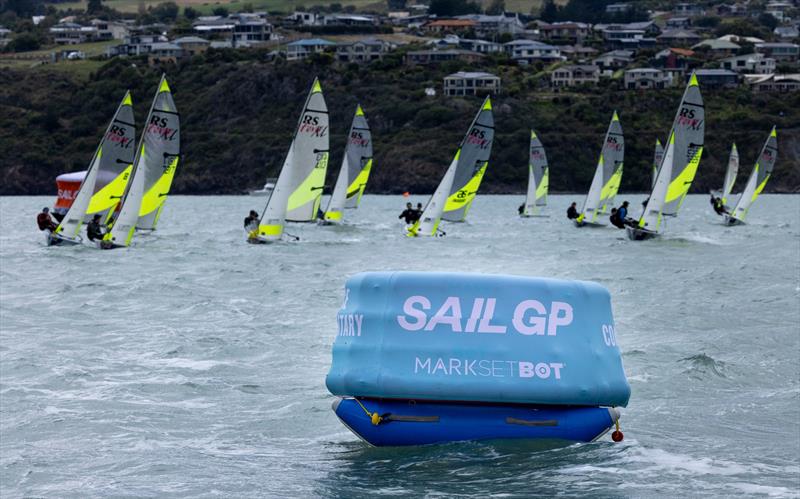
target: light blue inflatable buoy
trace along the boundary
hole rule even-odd
[[[416,445],[456,441],[502,438],[545,439],[587,442],[596,439],[618,423],[619,413],[614,407],[626,406],[631,392],[621,362],[608,291],[595,283],[509,276],[454,273],[378,272],[357,274],[347,281],[344,304],[338,315],[338,332],[333,347],[333,362],[326,381],[329,390],[342,398],[333,403],[337,416],[355,433],[372,445]]]

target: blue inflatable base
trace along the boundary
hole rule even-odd
[[[333,404],[334,412],[347,427],[366,442],[374,446],[410,446],[474,440],[503,439],[522,439],[555,440],[574,442],[590,442],[600,437],[612,427],[620,416],[615,408],[595,407],[555,407],[487,404],[471,404],[439,402],[421,402],[394,400],[339,398]],[[366,411],[380,415],[380,422],[376,425]]]

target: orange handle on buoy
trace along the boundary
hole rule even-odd
[[[612,440],[615,442],[621,442],[624,438],[624,434],[620,431],[620,427],[618,419],[615,423],[616,427],[616,429],[612,434]]]

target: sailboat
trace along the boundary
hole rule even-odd
[[[738,173],[739,161],[739,157],[735,142],[731,149],[722,189],[718,191],[712,191],[712,195],[720,198],[725,209],[727,209],[728,197],[731,193]]]
[[[315,78],[302,110],[293,138],[274,189],[263,211],[258,228],[249,233],[247,241],[251,243],[271,243],[281,239],[286,221],[311,221],[315,219],[319,208],[329,156],[329,116],[319,80]]]
[[[624,138],[622,128],[615,110],[605,136],[604,144],[589,191],[585,199],[580,214],[575,220],[575,226],[580,227],[586,226],[593,227],[603,227],[606,225],[598,222],[598,217],[605,212],[613,199],[613,195],[618,190],[621,179],[624,156]]]
[[[104,212],[111,213],[113,208],[119,201],[133,163],[135,147],[135,132],[134,117],[130,92],[126,92],[103,136],[88,168],[83,181],[69,209],[54,232],[47,235],[47,245],[74,245],[82,243],[81,228],[88,216]],[[99,174],[118,173],[111,182],[96,192],[96,182]]]
[[[408,231],[408,237],[445,235],[438,228],[442,219],[448,220],[455,219],[461,221],[465,216],[474,197],[481,179],[487,167],[491,152],[494,132],[494,123],[490,97],[487,96],[456,152],[455,156],[434,193],[429,200],[421,216]],[[444,218],[449,207],[451,218]],[[460,217],[452,216],[460,213]]]
[[[463,222],[474,200],[487,167],[490,154],[494,131],[494,125],[490,97],[487,96],[481,109],[472,124],[459,149],[459,159],[444,207],[444,211],[441,217],[444,220],[454,222]]]
[[[654,160],[652,169],[651,190],[655,185],[657,177],[658,169],[662,161],[664,154],[664,149],[662,144],[657,137],[656,141],[654,153]]]
[[[546,216],[541,214],[541,207],[546,206],[549,184],[549,168],[544,148],[540,140],[534,130],[531,130],[530,146],[529,153],[529,171],[528,184],[525,201],[521,215],[523,217],[537,217]]]
[[[322,222],[328,224],[342,222],[343,208],[357,208],[362,196],[372,167],[373,159],[372,143],[370,130],[362,108],[358,105],[349,131],[348,140],[340,171],[332,194]]]
[[[180,158],[180,116],[177,111],[172,95],[164,74],[159,84],[159,91],[156,95],[150,115],[145,125],[145,132],[143,138],[147,153],[143,159],[149,165],[145,169],[144,192],[136,228],[140,230],[155,230],[169,192]]]
[[[777,136],[776,129],[774,126],[762,149],[758,159],[748,179],[747,183],[734,208],[730,214],[725,216],[725,224],[730,226],[744,224],[744,220],[750,208],[760,194],[763,190],[773,170],[777,157]]]
[[[138,146],[129,182],[122,198],[120,210],[100,245],[104,249],[109,249],[129,246],[137,226],[153,230],[157,222],[178,163],[180,154],[179,119],[166,78],[163,74],[149,111]]]
[[[665,153],[658,171],[657,178],[641,217],[636,225],[626,227],[628,237],[633,240],[642,240],[657,237],[663,232],[663,216],[669,214],[676,215],[686,196],[697,171],[703,150],[705,121],[703,102],[696,77],[693,73],[685,91],[673,123]]]

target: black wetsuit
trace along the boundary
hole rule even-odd
[[[570,206],[567,211],[567,215],[568,219],[577,219],[579,215],[576,208],[574,206]]]
[[[252,224],[254,224],[258,225],[260,221],[257,217],[253,217],[249,216],[244,219],[244,227],[246,230],[250,230]]]
[[[87,236],[90,241],[102,240],[104,234],[103,233],[102,228],[99,222],[92,220],[87,225]]]
[[[403,219],[406,224],[411,224],[415,222],[420,218],[420,214],[416,210],[412,208],[408,208],[401,213],[398,218]]]
[[[718,215],[722,215],[727,214],[727,210],[725,208],[724,204],[721,199],[722,198],[715,198],[712,202],[713,207],[715,211]]]

